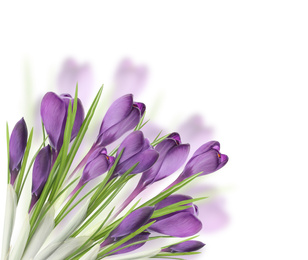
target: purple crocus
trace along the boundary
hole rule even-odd
[[[202,172],[202,176],[216,171],[223,167],[228,161],[228,156],[220,153],[220,146],[219,142],[215,141],[211,141],[206,143],[197,149],[190,160],[189,160],[180,176],[170,185],[166,189],[198,173]]]
[[[17,122],[12,131],[9,142],[9,168],[11,176],[10,181],[11,184],[14,185],[17,176],[20,170],[22,161],[27,143],[27,139],[28,133],[26,124],[24,118],[22,118]]]
[[[174,212],[151,220],[156,220],[156,222],[149,227],[149,231],[150,230],[167,235],[178,237],[185,237],[194,235],[200,231],[202,227],[202,223],[197,217],[198,212],[197,208],[194,204],[190,203],[185,205],[191,205],[190,208]],[[171,195],[165,199],[160,202],[156,204],[156,210],[161,209],[178,202],[186,200],[192,199],[192,197],[184,195],[177,194],[175,195]]]
[[[115,160],[113,156],[108,156],[107,154],[107,150],[104,148],[96,148],[92,154],[90,156],[86,165],[84,169],[81,177],[78,184],[72,192],[70,196],[71,196],[82,186],[86,183],[95,178],[96,178],[104,173],[109,170],[109,168],[113,165],[114,161]]]
[[[151,184],[169,176],[181,167],[186,160],[189,152],[190,144],[181,144],[181,139],[179,133],[171,133],[170,135],[155,147],[155,149],[159,154],[159,158],[152,168],[147,171],[143,173],[138,185],[145,187]]]
[[[66,122],[68,106],[70,101],[71,101],[73,107],[74,99],[68,94],[63,94],[59,96],[52,92],[47,92],[43,98],[41,104],[41,116],[47,133],[49,136],[50,144],[57,152],[61,149],[63,142],[64,133]],[[71,141],[76,137],[84,119],[84,110],[80,98],[77,101],[77,109],[74,123],[71,136]]]
[[[143,103],[133,102],[133,94],[127,94],[114,101],[107,111],[100,128],[96,144],[103,146],[110,144],[119,138],[126,132],[136,127],[139,122],[145,111],[145,106]]]
[[[172,133],[154,148],[159,153],[159,157],[155,164],[148,170],[142,173],[142,175],[138,184],[134,190],[130,195],[123,203],[119,209],[118,208],[117,214],[123,210],[134,198],[150,185],[162,179],[167,177],[173,173],[180,168],[187,158],[190,148],[189,144],[181,144],[181,139],[179,133]]]
[[[144,207],[137,209],[132,212],[125,218],[123,220],[109,235],[101,245],[100,244],[101,248],[120,240],[123,238],[136,231],[141,227],[145,225],[150,219],[153,213],[155,208],[148,206],[149,207]],[[126,242],[119,247],[114,250],[116,250],[132,243],[148,239],[150,232],[144,231]],[[145,243],[141,243],[121,250],[114,253],[117,254],[129,252],[135,250],[143,245]]]
[[[120,175],[124,173],[137,163],[139,164],[136,167],[131,173],[132,174],[143,172],[147,170],[152,167],[157,160],[159,156],[158,152],[151,146],[148,139],[145,139],[143,133],[140,131],[134,131],[126,137],[120,145],[116,157],[123,149],[123,152],[117,166],[115,167],[114,177]]]
[[[196,251],[200,249],[205,246],[205,244],[199,241],[195,240],[191,240],[187,241],[173,245],[170,246],[162,250],[164,252],[170,252],[174,253],[183,252],[191,252]]]
[[[52,155],[51,148],[48,144],[47,146],[41,149],[37,155],[35,160],[34,162],[32,176],[32,197],[30,209],[30,211],[39,198],[46,183],[52,166]]]

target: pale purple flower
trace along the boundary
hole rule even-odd
[[[137,66],[133,64],[133,62],[129,59],[125,59],[120,62],[120,63],[116,71],[114,81],[115,86],[115,90],[114,95],[117,97],[124,95],[126,93],[134,93],[134,95],[138,95],[143,89],[145,86],[147,79],[148,71],[146,67],[142,65],[141,66]]]

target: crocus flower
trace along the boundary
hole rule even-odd
[[[154,148],[159,154],[159,158],[152,168],[147,171],[143,173],[139,183],[142,186],[146,186],[167,177],[173,173],[180,168],[187,158],[189,152],[190,144],[181,144],[181,139],[179,133],[172,133],[165,139]]]
[[[132,93],[119,98],[115,101],[113,103],[109,108],[101,124],[98,136],[96,143],[102,146],[105,146],[112,143],[120,137],[126,132],[136,127],[139,122],[145,111],[145,105],[142,103],[134,102]]]
[[[190,160],[189,160],[180,176],[170,185],[166,189],[198,173],[202,172],[202,176],[216,171],[223,167],[228,161],[228,156],[220,153],[220,146],[219,142],[215,141],[211,141],[206,143],[197,149]]]
[[[128,215],[109,235],[106,239],[100,246],[103,247],[120,240],[123,238],[136,231],[141,227],[145,225],[150,219],[153,213],[155,208],[150,206],[146,207],[143,207],[135,210]],[[148,239],[150,233],[145,231],[144,231],[126,242],[120,246],[120,248],[124,246],[135,242],[144,240]],[[121,250],[114,254],[125,253],[134,250],[142,246],[145,243],[141,243]]]
[[[50,144],[56,151],[59,151],[62,146],[63,142],[64,133],[66,122],[68,106],[70,101],[71,101],[73,107],[74,99],[68,94],[63,94],[59,96],[52,92],[47,92],[43,98],[41,104],[41,115],[46,131],[49,136]],[[76,137],[84,119],[84,110],[81,102],[78,98],[77,105],[77,109],[74,123],[71,136],[71,141]]]
[[[154,165],[157,160],[159,156],[158,152],[150,145],[149,140],[144,138],[142,131],[134,131],[126,137],[120,145],[116,157],[123,150],[122,155],[115,169],[114,176],[120,175],[124,173],[131,168],[134,164],[139,163],[135,169],[130,173],[132,174],[139,173],[147,170]]]
[[[198,212],[196,206],[191,203],[186,205],[192,206],[190,208],[178,211],[159,217],[155,219],[151,219],[151,221],[156,220],[156,222],[149,227],[149,230],[155,231],[163,234],[178,237],[184,237],[191,236],[197,233],[201,230],[202,226],[201,221],[197,217]],[[161,209],[175,203],[185,200],[192,199],[192,197],[184,195],[176,194],[177,195],[172,195],[168,197],[160,202],[156,204],[156,210]]]
[[[39,153],[38,153],[34,162],[32,176],[32,199],[30,209],[30,211],[39,198],[46,183],[52,166],[52,155],[51,148],[48,144],[47,146],[41,149]]]
[[[10,159],[9,164],[9,168],[11,175],[10,183],[13,185],[19,172],[27,143],[27,139],[28,133],[26,124],[24,118],[21,118],[16,124],[13,129],[10,137],[9,146],[9,157]]]
[[[107,150],[104,148],[97,148],[91,155],[88,160],[78,184],[77,185],[71,194],[72,195],[82,186],[86,183],[108,171],[110,167],[111,167],[115,160],[113,156],[108,156],[107,154]]]
[[[181,252],[191,252],[196,251],[202,248],[205,244],[199,241],[195,240],[190,240],[188,241],[187,241],[173,245],[170,246],[162,250],[164,252],[170,252],[174,253]]]
[[[142,175],[138,184],[134,190],[127,199],[126,199],[116,213],[118,214],[139,194],[150,185],[155,182],[167,177],[173,173],[180,168],[185,161],[188,155],[190,146],[187,144],[181,144],[181,139],[179,133],[172,133],[166,138],[162,142],[155,146],[155,151],[159,152],[159,157],[155,164],[148,170],[142,173]]]

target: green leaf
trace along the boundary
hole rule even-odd
[[[113,185],[115,187],[106,192],[102,193],[104,199],[111,193],[112,193],[104,203],[98,208],[98,207],[103,201],[104,200],[98,198],[97,202],[96,200],[97,205],[94,207],[95,211],[91,216],[90,215],[89,211],[88,211],[86,216],[90,216],[80,228],[73,233],[73,237],[77,235],[83,230],[101,213],[112,201],[121,190],[130,178],[134,177],[130,175],[128,179],[125,178],[135,169],[135,167],[139,164],[137,163],[129,169],[118,181],[118,182]]]
[[[48,200],[52,201],[57,192],[60,188],[62,184],[61,183],[61,179],[66,177],[63,171],[65,167],[67,154],[70,141],[71,137],[72,127],[73,129],[73,124],[72,119],[73,121],[74,117],[72,110],[72,105],[70,100],[68,106],[66,123],[64,132],[63,143],[61,148],[62,154],[60,162],[60,164],[58,172],[55,177],[54,183],[53,184],[51,193]],[[76,104],[76,99],[75,102]]]
[[[72,145],[69,153],[67,157],[66,166],[63,172],[66,176],[69,170],[75,156],[80,146],[83,139],[94,114],[95,110],[97,106],[103,90],[103,85],[99,90],[86,116],[78,133]]]
[[[167,138],[170,134],[168,134],[156,140],[156,137],[155,140],[150,144],[153,146],[155,146]]]
[[[59,213],[55,219],[55,225],[57,226],[64,217],[62,217],[65,212],[71,204],[82,190],[83,189],[85,185],[84,185],[80,187],[70,199],[66,202],[64,206]]]
[[[201,200],[208,198],[206,197],[202,197],[193,199],[185,200],[172,204],[168,206],[154,211],[154,212],[151,218],[155,218],[163,216],[174,212],[186,209],[191,207],[190,205],[186,206],[182,206],[184,205],[195,202]]]
[[[45,143],[46,137],[44,124],[41,118],[42,131],[43,139],[43,146],[45,146]]]

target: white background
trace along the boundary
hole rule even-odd
[[[94,69],[96,87],[103,83],[110,88],[115,66],[126,55],[139,63],[146,64],[150,70],[150,79],[144,97],[151,110],[151,100],[160,98],[160,105],[154,119],[170,129],[173,122],[194,113],[203,114],[207,124],[215,129],[214,137],[222,143],[222,152],[229,155],[230,161],[225,168],[207,180],[224,190],[227,210],[230,216],[230,224],[220,232],[204,237],[206,243],[205,258],[209,260],[220,259],[307,259],[308,214],[307,209],[307,144],[307,99],[308,39],[307,34],[308,20],[307,16],[308,8],[306,1],[263,0],[259,1],[209,1],[87,1],[35,2],[31,1],[9,2],[2,1],[0,5],[0,76],[1,91],[0,100],[1,202],[1,210],[4,206],[6,173],[5,121],[11,126],[24,115],[27,102],[25,91],[25,67],[30,67],[32,85],[36,88],[33,94],[39,96],[52,85],[51,80],[65,57],[71,56],[81,62],[89,62]],[[3,211],[1,211],[1,226],[3,222]]]

